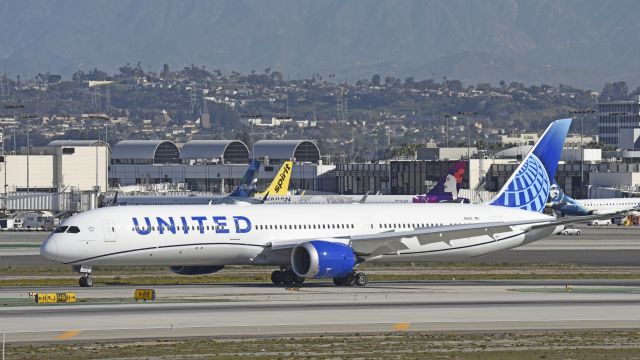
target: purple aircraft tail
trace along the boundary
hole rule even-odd
[[[418,195],[413,198],[413,203],[426,203],[449,202],[461,202],[468,203],[469,199],[459,198],[458,196],[458,192],[461,188],[463,177],[467,167],[468,161],[459,161],[452,167],[448,171],[440,180],[433,189],[424,195]]]

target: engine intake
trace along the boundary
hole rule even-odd
[[[184,275],[201,275],[214,273],[222,270],[225,266],[174,266],[170,267],[171,271],[177,274]]]
[[[355,255],[350,247],[343,244],[318,240],[305,242],[298,245],[294,248],[291,254],[291,262],[294,272],[299,276],[306,278],[336,278],[348,275],[352,272],[357,260]]]

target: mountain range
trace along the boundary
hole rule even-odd
[[[315,73],[325,77],[332,74],[339,81],[369,78],[377,73],[382,76],[459,79],[466,83],[516,81],[532,84],[545,83],[555,85],[562,83],[599,90],[605,82],[625,81],[632,86],[640,85],[640,70],[636,60],[640,51],[640,23],[636,18],[640,10],[640,2],[636,0],[342,0],[274,0],[270,1],[228,0],[210,1],[188,0],[177,1],[161,0],[24,0],[0,2],[0,61],[5,63],[10,74],[19,74],[24,77],[46,72],[63,74],[66,78],[76,71],[96,68],[111,72],[126,63],[141,63],[145,70],[159,71],[165,63],[175,69],[193,64],[223,71],[264,72],[266,68],[279,71],[289,78],[309,78]]]

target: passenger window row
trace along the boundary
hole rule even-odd
[[[319,229],[353,229],[355,228],[354,224],[281,224],[277,225],[256,225],[257,230],[310,230]]]
[[[182,226],[176,225],[175,228],[176,231],[183,231],[187,230],[200,231],[206,231],[223,230],[228,229],[228,227],[222,226],[194,226],[196,225],[190,226]],[[158,231],[162,230],[165,231],[169,231],[173,227],[163,226],[153,226],[149,227],[132,227],[130,231],[146,231],[150,229],[152,231]]]

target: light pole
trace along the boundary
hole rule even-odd
[[[446,131],[445,129],[446,134],[445,147],[449,148],[449,118],[451,118],[455,121],[455,117],[451,115],[447,114],[444,115],[446,122]]]
[[[583,135],[584,131],[583,122],[584,116],[595,113],[594,109],[586,109],[582,110],[576,110],[568,112],[573,115],[576,115],[580,117],[581,130],[580,137],[580,170],[581,186],[580,195],[583,196],[582,191],[584,187],[584,168],[583,170],[584,162],[584,154]]]
[[[472,112],[458,112],[459,115],[466,115],[467,117],[467,130],[468,144],[467,155],[467,159],[470,160],[470,147],[471,143],[470,130],[470,117],[473,115],[477,115],[478,113],[474,111]]]
[[[17,128],[16,129],[17,124],[16,111],[24,108],[24,104],[15,103],[4,105],[5,109],[11,109],[13,114],[14,124],[14,134],[13,140],[14,154],[17,154],[16,136]]]
[[[2,132],[2,153],[3,163],[4,183],[4,189],[5,205],[5,209],[6,207],[7,185],[7,159],[5,149],[5,140],[6,142],[5,135],[5,129],[3,125]]]
[[[25,115],[20,117],[21,119],[25,119],[26,120],[27,128],[27,143],[26,174],[26,178],[27,192],[30,192],[30,168],[29,164],[30,154],[30,119],[36,119],[40,117],[36,115]]]

